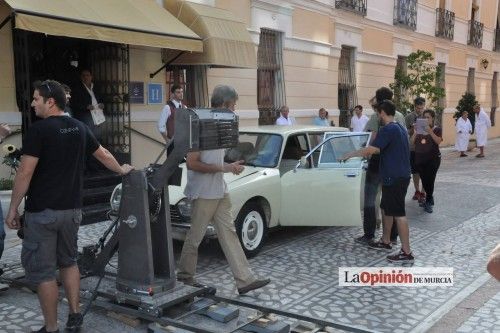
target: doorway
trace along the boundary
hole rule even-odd
[[[130,163],[130,107],[128,97],[129,69],[129,50],[127,45],[73,38],[53,36],[16,29],[13,29],[14,59],[15,64],[16,98],[17,104],[22,116],[22,129],[24,134],[32,123],[38,120],[31,106],[31,102],[33,91],[33,82],[40,80],[53,79],[72,87],[80,83],[79,73],[81,69],[86,68],[92,69],[95,84],[103,101],[106,120],[102,125],[101,144],[109,150],[117,159],[121,163]]]

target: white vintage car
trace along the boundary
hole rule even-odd
[[[343,127],[293,126],[265,126],[240,128],[239,145],[226,151],[226,162],[245,160],[245,169],[239,176],[227,173],[224,176],[232,202],[232,211],[238,236],[245,252],[249,256],[255,256],[263,245],[270,229],[280,226],[357,226],[362,224],[361,212],[362,208],[365,172],[365,161],[360,158],[352,158],[345,162],[339,162],[339,158],[346,153],[363,147],[369,139],[369,133],[352,133]],[[169,186],[170,213],[174,239],[183,240],[190,225],[191,204],[183,193],[187,179],[186,164],[179,165],[183,169],[181,186]],[[215,227],[209,226],[206,235],[209,239],[216,237]]]

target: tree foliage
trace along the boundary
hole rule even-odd
[[[437,85],[441,76],[441,68],[430,63],[434,60],[432,53],[422,50],[418,50],[410,54],[407,58],[407,69],[406,73],[402,68],[397,68],[395,74],[395,81],[390,86],[394,93],[394,99],[398,110],[405,114],[413,111],[413,100],[417,97],[421,96],[426,98],[427,102],[427,107],[434,109],[440,118],[443,110],[438,105],[439,99],[445,96],[445,89]]]

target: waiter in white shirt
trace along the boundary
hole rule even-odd
[[[280,110],[281,116],[276,120],[275,124],[278,125],[292,125],[294,124],[294,120],[290,117],[289,116],[289,107],[285,105],[280,108]]]
[[[167,149],[167,156],[172,151],[173,147],[173,142],[169,142],[173,139],[175,129],[174,128],[174,122],[175,110],[178,109],[185,108],[185,105],[182,104],[183,96],[183,88],[177,84],[173,84],[170,90],[171,94],[171,98],[164,107],[158,122],[158,129],[160,133],[167,143],[170,143]]]
[[[369,119],[367,116],[362,114],[363,109],[361,105],[357,105],[354,109],[354,114],[351,119],[350,130],[354,132],[363,132],[364,129]]]

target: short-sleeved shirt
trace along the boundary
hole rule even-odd
[[[352,116],[351,121],[350,128],[352,128],[353,132],[362,132],[364,129],[369,120],[369,118],[365,115],[361,115],[359,118],[356,114]]]
[[[204,173],[188,170],[187,175],[187,182],[184,193],[188,199],[192,200],[200,198],[201,199],[222,199],[227,192],[228,192],[226,183],[223,177],[223,172],[211,173]],[[200,151],[200,161],[207,164],[222,166],[224,165],[224,161],[225,149],[218,149],[214,150]]]
[[[383,185],[392,185],[397,178],[409,178],[411,173],[410,168],[410,156],[408,135],[406,129],[400,124],[396,122],[391,122],[381,128],[371,145],[380,149],[380,173]]]
[[[87,126],[73,118],[65,116],[51,116],[41,121],[35,122],[28,131],[23,142],[22,154],[37,157],[38,161],[28,188],[26,206],[27,212],[37,212],[47,209],[59,210],[76,209],[82,207],[83,183],[83,174],[86,159],[88,155],[93,153],[99,148],[99,144]]]
[[[415,160],[417,164],[424,163],[434,158],[440,157],[440,153],[439,146],[432,138],[430,134],[417,134],[415,138]],[[434,127],[433,131],[436,136],[442,137],[442,129],[439,127]]]
[[[380,128],[384,126],[383,122],[381,120],[376,112],[375,111],[370,117],[364,129],[364,131],[369,132],[378,132]],[[396,111],[395,114],[394,118],[396,122],[397,122],[403,126],[405,126],[405,117],[398,111]]]

